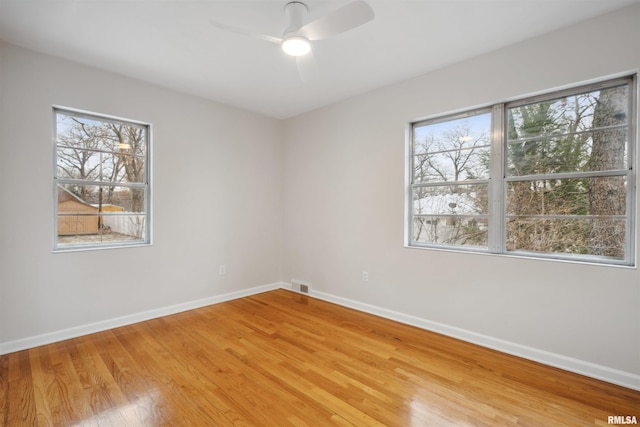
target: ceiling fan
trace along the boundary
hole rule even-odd
[[[310,22],[304,23],[309,9],[305,3],[298,1],[293,1],[286,4],[284,10],[288,18],[288,23],[281,37],[253,33],[243,29],[234,27],[215,21],[210,21],[212,25],[218,28],[236,33],[254,37],[270,42],[280,44],[286,54],[296,57],[303,56],[311,52],[311,42],[330,38],[360,26],[374,19],[374,12],[368,4],[361,0],[356,0],[330,12]]]

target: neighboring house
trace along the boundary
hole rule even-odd
[[[481,219],[483,210],[475,192],[469,193],[464,193],[442,192],[444,193],[427,194],[421,198],[413,200],[413,207],[415,215],[426,214],[433,215],[423,217],[415,224],[414,237],[417,241],[427,241],[433,243],[452,243],[457,244],[475,236],[480,232],[486,232],[485,219]]]
[[[70,235],[93,234],[98,234],[98,216],[93,216],[83,214],[98,213],[98,208],[87,203],[72,193],[58,185],[58,236]],[[79,214],[77,215],[67,215],[69,214]]]
[[[88,203],[64,188],[58,186],[58,236],[73,235],[79,235],[98,234],[99,222],[99,218],[102,218],[103,230],[121,231],[122,226],[118,226],[118,218],[112,217],[101,217],[85,214],[93,214],[99,212],[124,212],[124,207],[111,204],[103,204],[100,210],[98,205]]]

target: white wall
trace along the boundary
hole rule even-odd
[[[367,304],[470,332],[493,343],[504,341],[535,350],[533,354],[578,361],[583,369],[597,363],[602,373],[610,368],[640,388],[640,272],[635,269],[403,248],[405,123],[419,118],[491,103],[616,74],[637,71],[640,67],[640,3],[630,8],[504,49],[289,120],[285,122],[284,278],[308,281],[313,289],[341,300]],[[369,272],[369,283],[362,283],[362,271]]]
[[[277,282],[281,279],[282,213],[282,157],[281,124],[277,121],[159,88],[148,84],[8,45],[0,44],[0,242],[0,344],[152,310]],[[153,134],[153,246],[71,253],[52,253],[53,226],[52,207],[52,108],[54,104],[87,110],[151,123]],[[221,277],[218,273],[219,264],[226,264],[227,275]]]

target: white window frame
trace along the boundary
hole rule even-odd
[[[152,242],[152,216],[151,212],[152,202],[151,182],[152,176],[151,148],[152,144],[152,124],[139,121],[61,106],[54,105],[52,108],[53,128],[53,252],[67,252],[145,246],[150,246]],[[58,139],[57,118],[58,114],[115,124],[119,124],[144,129],[144,143],[146,149],[144,155],[144,172],[141,182],[128,182],[85,180],[70,179],[58,176]],[[111,186],[144,189],[144,232],[142,238],[129,241],[123,240],[112,242],[104,242],[69,244],[59,245],[58,240],[58,186],[64,184],[94,186]],[[118,215],[101,212],[98,216]]]
[[[550,92],[544,94],[476,108],[452,114],[440,115],[414,121],[407,124],[406,131],[405,182],[405,247],[412,248],[493,254],[503,256],[512,256],[587,263],[624,266],[636,266],[636,206],[637,194],[636,165],[638,152],[637,93],[637,74]],[[554,179],[588,177],[625,176],[627,182],[625,226],[624,259],[616,259],[604,256],[507,250],[507,195],[506,190],[509,182],[521,181],[522,177],[507,177],[507,113],[509,108],[620,85],[627,84],[629,88],[628,111],[628,134],[627,149],[628,167],[617,171],[553,174]],[[416,127],[478,114],[488,109],[492,110],[491,123],[491,151],[489,189],[489,230],[487,247],[467,246],[419,242],[414,241],[414,214],[413,189],[421,185],[414,182],[414,132]]]

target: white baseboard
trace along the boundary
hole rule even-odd
[[[618,370],[578,359],[503,340],[493,337],[421,318],[349,299],[310,289],[309,296],[406,324],[448,336],[537,362],[611,383],[632,389],[640,391],[640,375]],[[291,284],[282,287],[291,290]]]
[[[48,344],[107,330],[185,311],[240,298],[289,286],[285,283],[278,282],[243,290],[214,296],[202,299],[169,306],[106,320],[61,330],[11,341],[0,343],[0,355]]]

